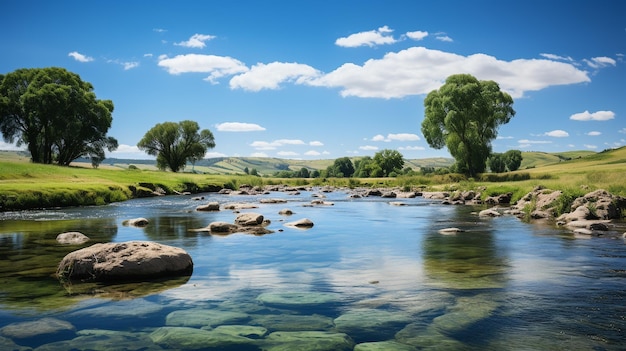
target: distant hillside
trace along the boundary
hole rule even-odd
[[[553,164],[556,164],[560,162],[583,158],[592,155],[596,154],[596,152],[590,151],[571,151],[567,152],[554,153],[538,152],[522,152],[522,161],[520,169],[524,169],[540,167]]]
[[[271,158],[247,157],[222,157],[199,160],[195,165],[188,165],[185,170],[213,174],[244,174],[246,168],[250,171],[255,168],[260,175],[271,175],[282,170],[299,171],[302,167],[311,170],[322,170],[333,164],[334,159],[314,160],[302,160]],[[573,151],[554,153],[550,153],[535,151],[522,153],[523,160],[520,169],[529,169],[561,164],[566,161],[587,160],[605,157],[609,154],[617,156],[623,154],[626,147],[614,150],[601,152],[585,151]],[[100,166],[102,168],[110,168],[127,169],[131,164],[142,169],[156,170],[156,160],[134,159],[125,159],[109,158],[104,160]],[[438,157],[440,158],[405,159],[405,167],[410,167],[417,171],[423,167],[431,167],[435,168],[448,167],[454,164],[454,159],[450,158]],[[27,162],[30,158],[28,152],[18,151],[0,151],[0,159],[5,160],[23,161]],[[86,159],[80,159],[74,164],[90,167],[90,161]],[[355,162],[360,157],[353,157],[351,161]]]

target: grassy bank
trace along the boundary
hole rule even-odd
[[[31,164],[25,157],[11,157],[0,155],[0,207],[3,211],[37,208],[96,205],[125,200],[136,197],[149,196],[156,190],[167,193],[215,191],[222,188],[237,189],[241,184],[260,185],[290,184],[295,185],[328,185],[344,187],[400,187],[407,190],[420,188],[426,190],[482,190],[483,196],[513,192],[513,202],[539,185],[572,193],[582,193],[601,188],[618,195],[626,196],[626,148],[619,149],[558,161],[554,163],[504,174],[485,174],[475,179],[469,179],[457,174],[423,176],[404,176],[396,178],[380,178],[286,179],[266,178],[238,175],[212,175],[164,172],[152,170],[109,168],[62,167],[53,165]]]

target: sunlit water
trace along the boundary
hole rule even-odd
[[[325,194],[333,206],[309,206],[314,191],[295,196],[282,193],[258,196],[235,196],[207,194],[202,202],[193,201],[191,196],[175,196],[134,200],[109,206],[0,214],[0,349],[77,350],[127,349],[132,350],[191,349],[276,350],[398,350],[618,350],[626,348],[626,246],[623,240],[602,238],[583,239],[561,229],[524,223],[513,217],[479,218],[471,206],[447,206],[425,199],[392,199],[407,206],[392,206],[389,199],[370,197],[352,200],[342,191]],[[130,240],[149,240],[183,248],[193,257],[194,271],[190,277],[132,284],[83,284],[63,285],[53,276],[60,259],[69,252],[96,242],[118,242]],[[216,221],[234,222],[234,211],[196,212],[195,207],[208,201],[256,203],[260,208],[247,210],[265,215],[274,233],[261,236],[242,234],[219,236],[189,231]],[[67,231],[81,231],[93,240],[82,246],[65,246],[55,243],[56,234]],[[311,229],[301,230],[283,226],[287,222],[306,217],[316,224]],[[121,221],[138,217],[150,219],[146,228],[125,227]],[[262,197],[288,199],[287,204],[259,204]],[[455,235],[441,235],[438,230],[454,226],[466,231]],[[46,331],[43,325],[63,323],[60,330]],[[296,212],[288,217],[277,214],[283,207]],[[33,332],[15,333],[16,326]]]

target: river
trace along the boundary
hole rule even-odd
[[[213,193],[140,199],[98,207],[0,213],[0,349],[72,350],[205,350],[614,350],[626,348],[626,247],[624,239],[584,238],[552,226],[524,223],[514,217],[479,218],[473,206],[448,206],[424,198],[393,199],[400,207],[381,197],[350,198],[343,190],[323,194],[333,205],[309,206],[316,189],[295,195],[279,192],[258,196],[232,196]],[[61,284],[54,276],[57,265],[66,253],[97,242],[121,242],[132,240],[147,240],[184,248],[194,259],[194,271],[189,277],[137,283],[109,284],[85,283]],[[242,234],[219,236],[190,231],[216,221],[234,222],[234,211],[198,212],[195,207],[208,201],[254,203],[260,207],[248,211],[264,214],[273,233],[261,236]],[[92,239],[82,247],[56,244],[56,234],[78,230]],[[306,230],[285,227],[284,223],[302,218],[309,218],[315,226]],[[146,217],[151,223],[143,228],[123,226],[124,219]],[[453,226],[465,231],[454,235],[441,235],[438,230]],[[260,197],[287,199],[283,204],[260,204]],[[296,212],[289,217],[277,214],[284,207]],[[202,202],[191,199],[203,195]]]

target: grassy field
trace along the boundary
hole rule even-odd
[[[420,188],[431,190],[462,190],[486,189],[484,196],[513,191],[515,200],[539,185],[553,189],[565,190],[574,193],[582,193],[601,188],[626,197],[626,146],[622,148],[599,153],[587,152],[576,152],[555,154],[537,153],[524,153],[524,162],[520,171],[501,174],[485,174],[477,179],[466,179],[459,175],[405,176],[396,178],[360,179],[347,178],[331,179],[281,179],[230,174],[225,173],[238,173],[242,166],[249,167],[257,162],[260,167],[265,160],[228,158],[233,168],[223,174],[203,174],[162,172],[149,167],[132,170],[125,164],[103,164],[98,170],[84,164],[72,167],[29,163],[28,157],[15,152],[0,152],[0,210],[16,210],[34,208],[93,205],[99,205],[149,195],[152,191],[162,189],[168,194],[188,191],[192,193],[227,188],[236,189],[240,184],[265,185],[286,183],[294,185],[330,185],[352,187],[402,187],[408,189]],[[302,161],[289,167],[305,167],[315,169],[309,161]],[[331,160],[318,161],[314,165],[322,168]],[[411,166],[418,165],[420,161],[415,161]],[[199,172],[203,166],[195,166]]]

